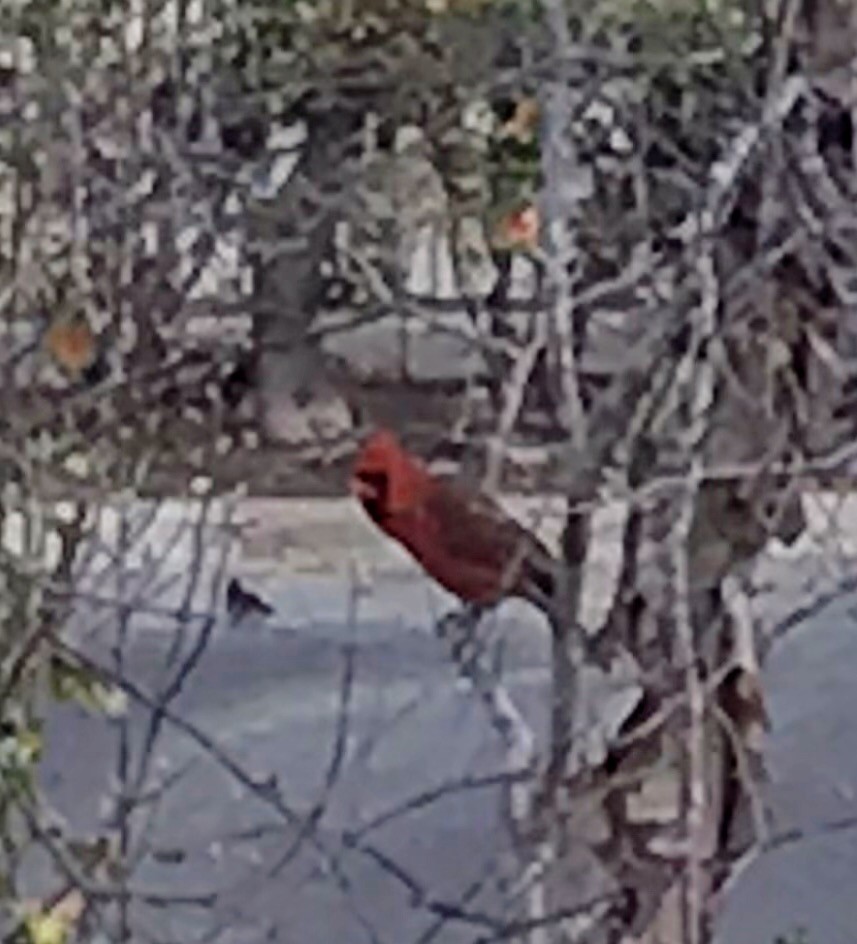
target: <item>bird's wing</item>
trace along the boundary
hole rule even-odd
[[[507,514],[494,500],[483,494],[463,488],[459,482],[438,477],[436,488],[430,497],[428,511],[444,525],[436,536],[452,557],[483,561],[487,567],[502,569],[516,560],[530,559],[535,555],[548,561],[551,555],[535,536]]]

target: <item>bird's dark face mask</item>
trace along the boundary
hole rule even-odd
[[[385,516],[387,511],[389,492],[389,481],[388,474],[383,470],[366,470],[358,471],[351,479],[351,489],[353,493],[361,502],[372,520],[379,523]]]

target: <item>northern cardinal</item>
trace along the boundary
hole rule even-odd
[[[507,515],[494,501],[450,478],[432,474],[422,460],[405,450],[394,434],[384,429],[372,433],[361,447],[352,471],[351,489],[375,524],[405,547],[431,577],[466,603],[489,606],[507,597],[522,597],[549,613],[555,593],[556,562],[544,545],[530,532]]]

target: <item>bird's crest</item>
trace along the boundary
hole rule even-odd
[[[385,491],[382,499],[385,512],[394,513],[408,509],[423,495],[429,474],[420,461],[406,452],[396,436],[388,430],[382,429],[374,432],[364,441],[354,465],[353,480],[369,482],[381,476],[385,481]]]

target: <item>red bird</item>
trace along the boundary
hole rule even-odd
[[[531,533],[511,518],[489,497],[468,489],[458,481],[432,474],[422,460],[406,451],[391,432],[382,429],[372,434],[361,447],[352,472],[351,490],[380,529],[403,545],[431,577],[466,603],[489,606],[507,597],[522,597],[549,613],[555,593],[556,562],[545,546]]]

